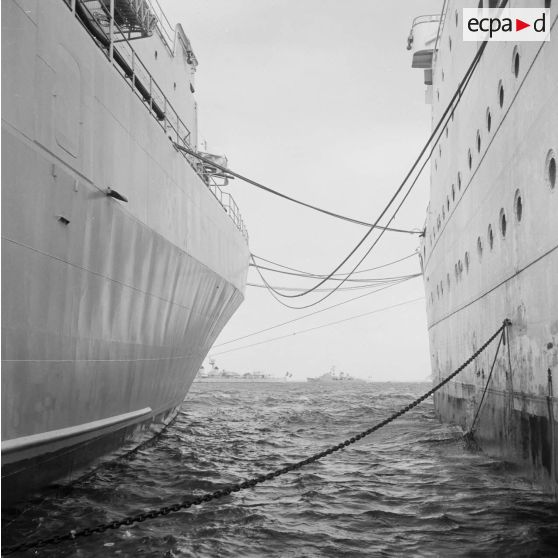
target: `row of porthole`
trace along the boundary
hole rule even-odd
[[[554,190],[556,186],[556,156],[553,150],[549,150],[546,161],[546,181],[551,190]],[[469,252],[466,251],[464,257],[464,265],[460,258],[454,266],[454,272],[456,283],[460,280],[464,269],[468,273],[470,266],[470,261]],[[514,211],[516,222],[521,223],[524,211],[524,203],[519,189],[515,191],[514,202]],[[506,237],[508,225],[505,211],[502,207],[499,214],[499,226],[502,239]],[[491,251],[494,247],[494,235],[492,225],[489,223],[487,232],[488,243]],[[483,254],[483,244],[481,236],[477,236],[477,252],[480,262]],[[436,286],[437,299],[444,295],[444,284],[442,279]],[[450,274],[446,273],[446,282],[448,293],[451,285]],[[434,304],[434,293],[431,291],[430,300]]]
[[[436,227],[432,227],[432,233],[429,237],[431,247],[436,237],[436,232],[440,230],[442,222],[445,218],[445,208],[442,204],[441,217],[439,213],[436,222]],[[516,45],[513,50],[512,57],[512,71],[517,79],[519,74],[520,60],[518,49]],[[501,79],[498,84],[498,100],[500,108],[503,108],[504,100],[504,87]],[[492,123],[492,115],[488,106],[486,113],[486,122],[487,130],[490,134]],[[476,136],[476,142],[477,152],[481,153],[482,143],[480,129],[477,129]],[[472,170],[473,157],[471,149],[468,149],[467,158],[469,170]],[[458,184],[458,190],[460,191],[462,182],[460,172],[458,172],[457,180]],[[452,201],[455,201],[455,185],[452,183],[451,191]],[[449,214],[450,204],[450,199],[448,194],[445,204]],[[439,144],[439,154],[441,158],[441,147]],[[437,163],[435,160],[435,168],[437,171]],[[447,135],[447,126],[446,128],[446,137]]]

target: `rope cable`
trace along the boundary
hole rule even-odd
[[[237,338],[214,345],[213,348],[219,347],[260,334],[303,319],[349,303],[363,298],[398,285],[407,281],[407,279],[382,287],[370,292],[356,296],[330,306],[315,311],[269,327],[258,331],[247,334]]]
[[[285,298],[291,298],[300,297],[312,292],[322,285],[337,272],[362,245],[391,206],[401,191],[416,168],[434,138],[436,139],[429,154],[412,183],[411,186],[403,200],[404,201],[411,191],[431,156],[442,134],[446,124],[445,119],[452,114],[459,103],[465,90],[482,55],[488,42],[484,41],[478,50],[464,77],[459,84],[455,92],[437,123],[433,131],[401,183],[389,201],[376,220],[374,224],[351,251],[333,271],[315,285],[307,290],[297,294],[291,295],[276,292],[274,293]],[[380,234],[377,240],[347,276],[348,279],[356,270],[371,250],[377,243],[385,231],[385,228]],[[341,281],[338,286],[328,295],[312,304],[318,304],[324,300],[343,284]],[[396,215],[402,204],[400,204],[386,226],[388,226]],[[265,284],[266,282],[262,276],[261,272],[257,270]],[[307,306],[297,308],[306,308],[312,305]]]

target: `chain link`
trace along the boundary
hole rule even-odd
[[[187,500],[157,509],[150,510],[128,517],[95,526],[91,528],[84,528],[48,538],[23,543],[2,549],[2,555],[8,555],[17,552],[57,544],[64,541],[89,536],[95,533],[101,533],[109,529],[115,529],[163,516],[230,495],[231,493],[251,488],[257,485],[301,468],[349,446],[387,425],[411,410],[428,398],[463,370],[485,350],[504,329],[512,323],[506,319],[501,326],[481,347],[458,368],[426,393],[387,418],[373,426],[336,445],[317,453],[303,460],[288,464],[281,468],[276,470],[204,495],[191,500]]]

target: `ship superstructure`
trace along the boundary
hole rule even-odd
[[[495,347],[478,357],[475,362],[434,396],[436,409],[442,419],[458,423],[469,431],[486,387],[486,395],[474,434],[484,451],[516,463],[554,494],[558,486],[558,402],[558,218],[558,188],[555,181],[558,149],[558,39],[555,2],[523,1],[521,7],[551,8],[550,42],[489,42],[442,133],[431,158],[431,190],[423,241],[420,249],[426,295],[432,369],[435,384],[462,363],[507,319],[511,320],[506,345],[500,350],[489,385],[488,378]],[[482,43],[462,41],[462,8],[471,6],[464,1],[446,1],[441,16],[426,16],[415,20],[409,46],[414,49],[413,66],[424,70],[427,101],[432,104],[432,126],[438,122]],[[485,2],[486,7],[498,7],[499,2]]]
[[[197,149],[197,124],[194,77],[197,59],[181,26],[172,27],[155,0],[2,0],[2,270],[2,465],[3,501],[10,503],[54,480],[64,482],[131,440],[138,440],[174,416],[215,338],[243,300],[249,255],[246,230],[233,198],[218,185],[224,181],[209,165],[200,165],[177,149],[177,145]]]

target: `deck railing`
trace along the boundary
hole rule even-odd
[[[116,69],[143,103],[170,140],[191,150],[196,150],[191,142],[192,138],[191,133],[132,46],[130,41],[113,21],[112,34],[110,30],[110,12],[107,11],[106,0],[95,1],[71,0],[63,0],[70,8]],[[248,233],[237,205],[232,196],[221,188],[204,170],[203,166],[196,158],[181,151],[177,150],[200,177],[248,242]],[[156,4],[160,13],[155,10],[161,35],[165,34],[164,40],[169,38],[168,33],[171,26],[156,0],[148,0],[151,6]],[[97,17],[98,10],[104,12],[104,18]]]

